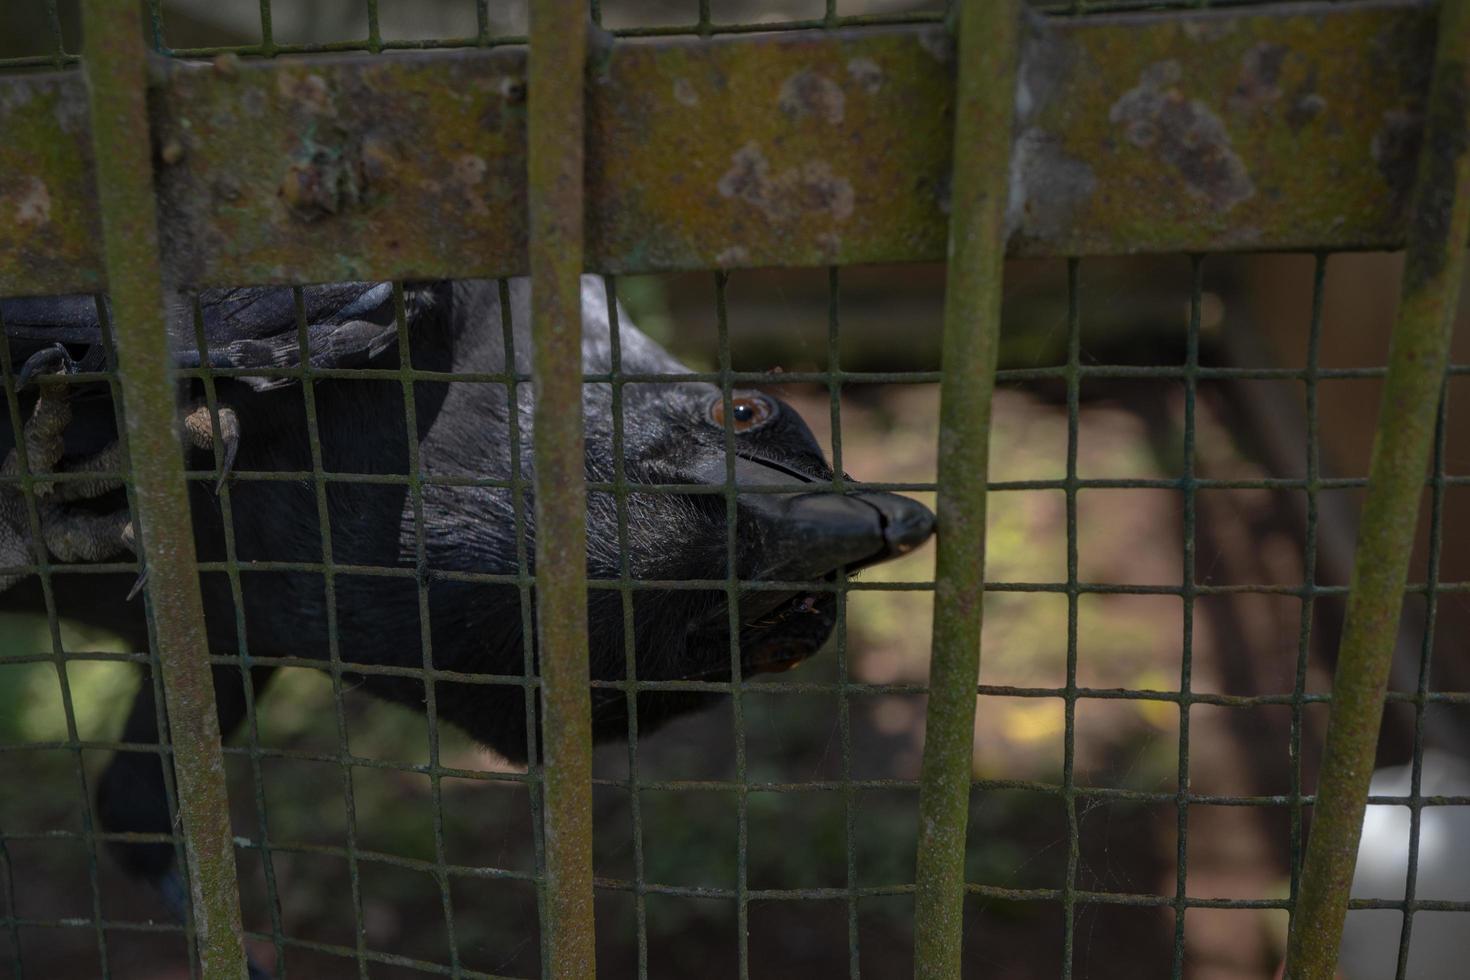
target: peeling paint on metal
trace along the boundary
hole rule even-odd
[[[1055,137],[1034,126],[1021,133],[1013,145],[1009,196],[1007,210],[1007,232],[1011,235],[1024,226],[1030,233],[1045,236],[1061,234],[1097,189],[1098,180],[1093,168],[1085,161],[1068,155]]]
[[[750,256],[747,248],[737,245],[722,250],[715,255],[715,265],[720,268],[736,267],[746,262]]]
[[[21,225],[30,225],[38,228],[49,224],[51,211],[51,199],[46,183],[39,177],[31,176],[23,180],[23,191],[17,198],[14,211],[14,221]]]
[[[1189,191],[1206,199],[1214,208],[1227,211],[1251,197],[1256,191],[1243,162],[1233,149],[1224,123],[1203,101],[1185,96],[1178,84],[1183,76],[1180,61],[1169,59],[1150,65],[1140,76],[1138,84],[1112,105],[1108,119],[1122,128],[1124,138],[1135,147],[1153,153],[1181,177]]]
[[[1352,4],[1051,18],[1041,42],[1027,38],[1016,96],[1030,187],[1062,187],[1075,210],[1065,221],[1057,207],[1013,208],[1012,255],[1044,255],[1255,248],[1394,248],[1404,241],[1404,212],[1434,37],[1433,6],[1366,0]],[[946,31],[936,25],[613,42],[588,87],[588,265],[617,274],[710,267],[732,245],[745,248],[743,265],[817,265],[943,258],[955,65]],[[184,287],[361,277],[493,276],[525,272],[525,51],[507,46],[486,50],[242,60],[231,72],[156,60],[150,103],[159,148],[176,141],[185,156],[157,174],[164,256],[170,280]],[[87,291],[102,284],[86,97],[78,72],[0,78],[0,293]],[[835,231],[835,213],[803,204],[803,221],[776,216],[717,189],[738,150],[754,142],[766,164],[766,180],[801,188],[811,161],[826,161],[852,191],[838,255],[815,236]],[[784,84],[803,71],[823,77],[843,92],[843,119],[776,111]],[[44,175],[52,208],[44,233],[11,220],[23,177]],[[1173,60],[1181,77],[1132,102],[1129,125],[1110,116],[1149,68]],[[452,162],[467,153],[488,167],[469,204]],[[1127,126],[1141,120],[1163,130],[1147,150],[1128,141]],[[1082,160],[1097,183],[1087,197],[1070,190]],[[681,78],[700,100],[696,112],[683,108],[673,94]],[[1270,45],[1286,50],[1273,81],[1268,70]]]
[[[953,63],[955,59],[955,41],[948,29],[942,26],[933,26],[922,29],[918,36],[919,43],[923,50],[935,60],[946,65]]]
[[[850,60],[847,65],[847,72],[852,81],[861,89],[870,95],[875,94],[882,88],[884,80],[883,70],[877,62],[867,57],[858,57]]]
[[[1283,64],[1289,52],[1285,45],[1269,41],[1263,41],[1252,45],[1241,59],[1240,71],[1234,91],[1227,102],[1231,110],[1245,113],[1268,109],[1283,96],[1279,84]]]
[[[853,214],[854,196],[851,180],[834,173],[828,161],[815,160],[774,174],[759,144],[751,141],[732,155],[730,168],[720,179],[717,186],[721,196],[737,198],[756,207],[768,218],[775,221],[798,221],[816,214],[827,214],[841,222]]]
[[[802,70],[787,78],[780,91],[778,105],[783,112],[795,119],[811,117],[834,125],[843,122],[846,100],[845,92],[834,81],[812,70]]]
[[[1394,189],[1394,206],[1399,211],[1406,207],[1422,140],[1423,114],[1416,106],[1398,106],[1385,111],[1381,117],[1381,125],[1373,134],[1370,146],[1371,157],[1383,179]]]

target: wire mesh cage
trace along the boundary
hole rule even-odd
[[[1463,889],[1465,567],[1450,545],[1464,507],[1454,406],[1467,352],[1425,367],[1435,390],[1411,400],[1390,354],[1416,301],[1451,322],[1465,226],[1464,148],[1419,150],[1433,101],[1426,64],[1467,5],[1382,4],[1127,14],[1133,4],[1037,4],[1011,45],[967,49],[954,12],[920,5],[591,5],[586,57],[545,42],[532,11],[487,4],[145,4],[142,46],[97,44],[131,30],[131,3],[25,8],[0,55],[15,222],[0,243],[0,360],[9,422],[4,470],[0,762],[4,954],[15,976],[235,975],[270,976],[580,976],[594,959],[603,976],[1270,976],[1290,949],[1300,977],[1340,957],[1307,948],[1339,900],[1350,908],[1340,962],[1346,976],[1455,976],[1470,897]],[[1431,404],[1428,476],[1368,453],[1382,392],[1390,404]],[[554,94],[591,106],[570,136],[537,112],[536,51],[570,82]],[[1334,834],[1315,806],[1321,784],[1382,768]],[[536,164],[581,175],[585,144],[588,229],[572,229]],[[1377,536],[1401,543],[1409,581],[1363,583]],[[1360,645],[1391,664],[1384,691],[1348,689]],[[1317,836],[1349,851],[1335,892],[1306,857]],[[1422,501],[1420,516],[1374,506],[1385,469]],[[1372,643],[1349,609],[1377,595],[1393,612]],[[1367,763],[1322,745],[1333,730],[1362,729]],[[968,228],[973,251],[944,251],[946,228]],[[991,88],[955,74],[980,63],[1005,83]],[[1411,197],[1444,220],[1406,226]],[[1016,141],[965,128],[1004,117]],[[74,163],[54,149],[96,143]]]

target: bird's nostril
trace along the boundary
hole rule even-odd
[[[899,504],[885,511],[884,538],[891,552],[895,554],[905,554],[920,545],[931,535],[934,525],[934,515],[924,506],[906,498],[895,498]]]

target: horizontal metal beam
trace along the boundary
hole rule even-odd
[[[1023,55],[1008,223],[1011,255],[1063,255],[1251,249],[1399,247],[1417,154],[1435,34],[1432,4],[1369,2],[1032,20]],[[587,83],[587,259],[590,267],[616,273],[772,265],[800,266],[943,259],[948,218],[955,68],[951,38],[934,25],[604,43],[590,58]],[[212,64],[158,61],[151,100],[165,269],[177,285],[496,275],[526,271],[525,54],[510,48],[243,61],[227,54]],[[0,294],[93,290],[103,284],[85,93],[80,75],[59,72],[0,79]]]

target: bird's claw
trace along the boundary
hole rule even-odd
[[[216,447],[216,426],[220,443],[220,474],[215,485],[215,493],[219,493],[232,472],[240,441],[240,428],[238,415],[233,408],[221,404],[215,413],[211,413],[208,405],[200,402],[183,419],[185,432],[194,448],[212,452]]]
[[[62,344],[54,344],[32,354],[21,367],[16,379],[17,390],[22,390],[28,386],[35,377],[45,374],[60,374],[69,375],[77,372],[77,365],[67,349]]]
[[[134,527],[126,507],[105,513],[68,506],[73,501],[96,499],[121,488],[127,462],[120,443],[113,442],[91,457],[63,462],[63,434],[72,420],[66,385],[45,385],[23,427],[28,469],[36,477],[63,469],[69,473],[96,473],[96,479],[31,480],[45,547],[57,559],[64,562],[102,562],[126,553],[138,554]],[[215,451],[217,434],[221,475],[215,488],[218,493],[233,469],[240,441],[239,417],[232,407],[220,406],[212,414],[207,406],[199,403],[183,416],[183,429],[191,447]],[[0,566],[23,567],[34,562],[25,498],[19,485],[0,486]],[[17,380],[20,387],[47,373],[74,373],[78,366],[64,347],[56,344],[29,357]],[[4,475],[20,475],[20,456],[14,449],[0,467]],[[145,567],[134,581],[127,597],[130,601],[141,592],[149,576]],[[17,573],[0,573],[0,593],[24,577]]]

